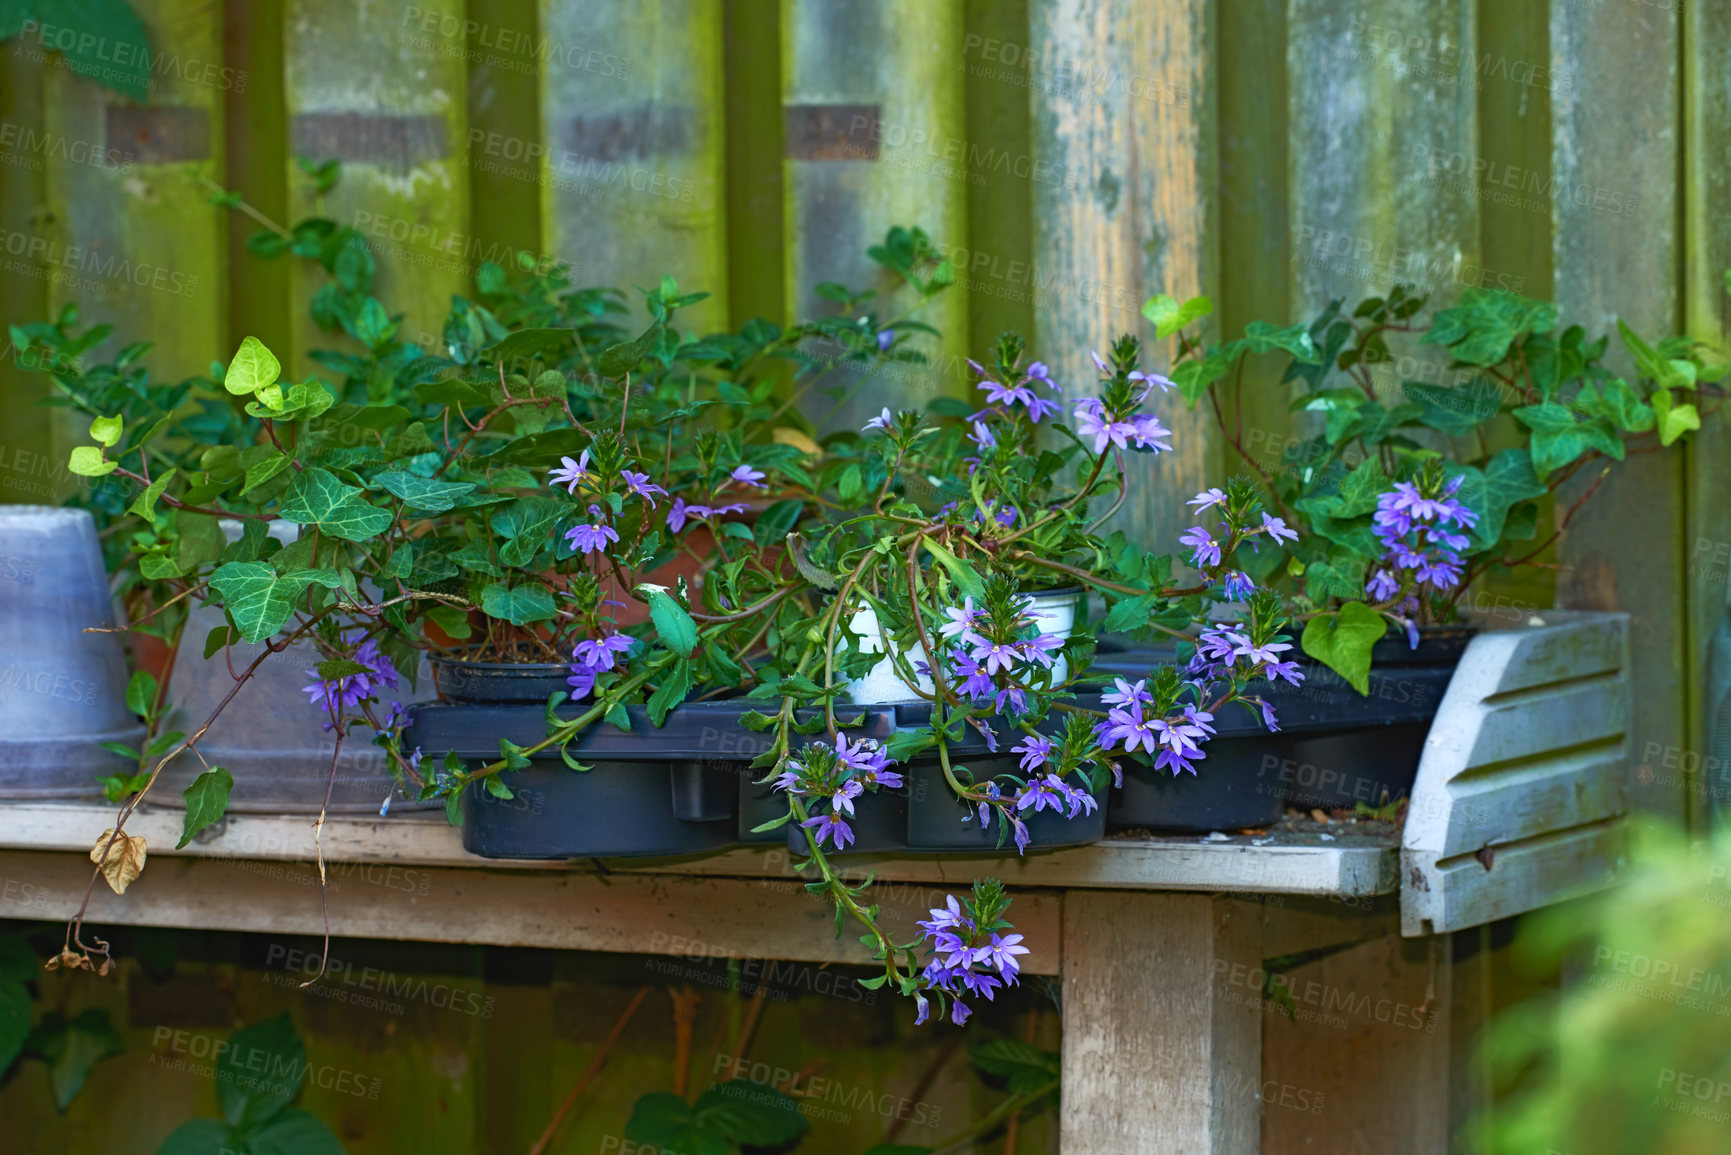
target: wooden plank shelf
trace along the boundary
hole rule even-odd
[[[995,875],[1013,887],[1159,890],[1361,898],[1394,893],[1398,886],[1398,836],[1272,832],[1266,835],[1151,836],[1109,839],[1091,846],[1014,856],[848,856],[835,861],[848,876],[872,872],[885,882],[967,885],[975,876]],[[447,824],[442,813],[420,812],[385,818],[328,817],[322,836],[326,862],[575,874],[673,874],[717,878],[796,878],[790,853],[778,845],[744,848],[701,857],[552,863],[492,860],[464,851],[458,830]],[[260,862],[314,862],[311,817],[232,814],[181,851],[176,851],[183,811],[145,806],[128,822],[128,832],[145,837],[152,857],[172,856]],[[98,835],[112,824],[115,809],[107,805],[13,804],[0,814],[0,849],[86,853]]]

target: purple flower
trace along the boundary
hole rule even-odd
[[[917,1010],[915,1025],[922,1025],[928,1020],[930,1009],[929,1000],[922,994],[915,992],[914,997]]]
[[[573,493],[579,482],[587,476],[586,472],[590,457],[590,450],[584,449],[577,461],[567,456],[561,456],[562,467],[551,470],[549,474],[549,485],[567,484],[568,493]]]
[[[1198,568],[1207,565],[1219,565],[1223,559],[1221,546],[1204,527],[1197,526],[1189,528],[1179,539],[1181,544],[1192,548],[1192,564]]]
[[[617,532],[604,522],[598,520],[593,523],[580,523],[565,532],[565,538],[573,550],[585,554],[603,551],[609,541],[616,543],[620,540]],[[589,510],[590,517],[599,519],[602,513],[598,505],[590,505]]]
[[[868,431],[875,429],[888,433],[894,418],[892,411],[886,406],[878,416],[871,419],[862,427],[862,431]]]
[[[1030,420],[1037,423],[1049,416],[1060,411],[1061,407],[1056,399],[1044,398],[1030,392],[1024,399]]]
[[[1093,362],[1100,373],[1110,376],[1113,372],[1110,365],[1095,351],[1091,350],[1090,355]]]
[[[1131,438],[1139,450],[1151,450],[1155,452],[1171,451],[1173,447],[1164,440],[1174,435],[1164,427],[1157,416],[1150,414],[1140,414],[1131,421]]]
[[[1277,543],[1283,538],[1296,542],[1299,535],[1288,527],[1282,518],[1274,517],[1263,511],[1261,515],[1263,528],[1272,540]]]
[[[997,442],[989,427],[983,422],[974,420],[969,438],[981,451],[997,448]]]
[[[1003,404],[1007,407],[1017,404],[1029,405],[1035,401],[1035,395],[1023,385],[1007,386],[988,378],[975,388],[987,391],[987,404]]]
[[[1195,514],[1200,514],[1214,505],[1224,506],[1227,498],[1224,492],[1218,487],[1210,487],[1185,503],[1196,507]]]
[[[675,497],[671,507],[665,519],[665,523],[672,533],[677,534],[683,530],[688,516],[695,517],[707,516],[707,509],[700,506],[687,506],[682,497]]]
[[[327,680],[320,677],[317,669],[306,670],[315,683],[301,688],[309,695],[309,701],[328,713],[337,714],[342,710],[357,708],[364,701],[374,696],[380,686],[392,689],[399,688],[399,675],[393,663],[379,650],[375,639],[367,638],[361,642],[349,660],[363,667],[363,671]]]
[[[1068,800],[1066,787],[1054,773],[1043,777],[1030,779],[1023,791],[1018,796],[1016,804],[1018,811],[1033,810],[1036,814],[1042,809],[1049,808],[1055,812],[1062,813]]]
[[[1060,391],[1060,386],[1051,380],[1049,367],[1043,362],[1035,361],[1030,364],[1026,372],[1029,380],[1038,382],[1055,391]]]
[[[747,464],[741,464],[733,469],[729,475],[729,480],[743,484],[750,487],[761,489],[767,489],[768,485],[764,481],[765,473],[755,469]]]
[[[1021,743],[1012,747],[1012,751],[1022,755],[1018,765],[1024,773],[1030,773],[1046,763],[1050,757],[1053,747],[1052,741],[1042,736],[1034,735],[1028,737]]]
[[[842,850],[854,840],[853,832],[846,822],[836,812],[825,815],[809,818],[801,823],[801,827],[817,829],[816,842],[821,847],[827,839],[832,840],[836,851]]]
[[[888,351],[896,338],[893,329],[886,329],[879,332],[876,338],[877,346],[880,352]]]
[[[1103,746],[1112,747],[1122,744],[1125,751],[1133,753],[1140,747],[1145,748],[1152,755],[1159,740],[1149,721],[1142,717],[1142,703],[1136,702],[1126,707],[1109,710],[1106,720],[1097,726],[1097,737]]]
[[[955,672],[963,677],[962,683],[957,687],[959,692],[975,700],[991,697],[996,691],[996,687],[989,673],[976,662],[965,655],[957,655],[953,661]]]
[[[834,747],[838,762],[856,772],[879,771],[889,763],[887,753],[882,750],[876,740],[863,738],[850,745],[845,734],[837,733]]]
[[[1383,568],[1376,571],[1366,585],[1366,593],[1374,601],[1389,601],[1399,592],[1399,582],[1389,569]]]
[[[1013,669],[1022,656],[1019,644],[1014,642],[1008,643],[992,642],[982,638],[976,638],[971,656],[989,675]]]
[[[1147,691],[1145,678],[1132,684],[1119,676],[1115,681],[1114,689],[1106,692],[1101,696],[1104,704],[1128,707],[1134,703],[1152,704],[1152,695]]]
[[[1227,601],[1242,601],[1250,597],[1256,590],[1255,582],[1241,571],[1232,571],[1226,575],[1224,583],[1224,595]]]
[[[1151,392],[1153,387],[1158,386],[1163,393],[1171,389],[1175,384],[1170,378],[1158,373],[1146,373],[1138,370],[1128,373],[1126,380],[1132,383],[1140,382],[1144,384],[1143,398]]]
[[[653,509],[655,506],[654,495],[659,494],[665,496],[667,490],[649,482],[649,474],[623,469],[621,476],[625,480],[628,492],[648,500]]]
[[[1276,714],[1272,706],[1266,701],[1260,698],[1256,700],[1265,726],[1270,732],[1279,732],[1280,728]]]
[[[952,999],[952,1005],[951,1022],[958,1027],[964,1026],[972,1012],[958,999]]]
[[[1296,686],[1302,683],[1303,675],[1296,661],[1269,663],[1263,673],[1271,682],[1276,678],[1281,678]]]
[[[1135,427],[1127,422],[1109,420],[1105,415],[1102,403],[1096,398],[1088,398],[1076,403],[1073,412],[1078,436],[1083,439],[1090,437],[1094,439],[1093,451],[1097,454],[1103,454],[1109,444],[1121,449],[1128,448],[1128,439],[1137,432]]]
[[[975,636],[974,625],[981,611],[975,608],[972,597],[967,595],[961,608],[949,607],[942,612],[951,620],[939,627],[939,633],[946,638],[959,638],[965,644],[971,643]]]
[[[615,668],[615,656],[627,653],[635,643],[635,639],[628,635],[616,632],[604,637],[576,642],[573,653],[574,662],[595,671],[606,671]]]

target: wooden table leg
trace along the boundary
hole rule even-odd
[[[1262,1011],[1260,989],[1252,976],[1261,965],[1261,912],[1255,905],[1192,894],[1069,891],[1064,898],[1061,1152],[1067,1155],[1253,1155],[1259,1150]]]

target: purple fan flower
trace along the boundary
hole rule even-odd
[[[997,448],[997,442],[989,427],[983,422],[974,420],[969,438],[981,451]]]
[[[877,346],[880,352],[888,351],[896,338],[893,329],[885,329],[878,333],[876,339]]]
[[[1250,597],[1256,590],[1256,586],[1252,579],[1241,571],[1232,571],[1226,575],[1224,583],[1224,596],[1227,601],[1242,601]]]
[[[1057,399],[1044,398],[1027,391],[1024,401],[1030,420],[1036,423],[1043,421],[1047,417],[1060,411],[1061,407]]]
[[[1093,437],[1093,451],[1097,454],[1103,454],[1109,444],[1121,449],[1128,448],[1128,439],[1137,432],[1135,426],[1127,422],[1109,420],[1105,415],[1102,403],[1098,399],[1088,398],[1076,403],[1073,412],[1078,436],[1083,439]]]
[[[871,419],[862,427],[862,431],[869,431],[875,429],[888,433],[894,418],[892,411],[886,406],[878,416]]]
[[[587,476],[587,468],[591,452],[585,448],[577,461],[565,455],[561,458],[562,466],[549,472],[549,485],[567,484],[568,493],[573,493],[578,484]]]
[[[1055,812],[1062,813],[1068,800],[1066,787],[1054,773],[1043,777],[1030,779],[1023,791],[1018,796],[1016,804],[1018,811],[1033,810],[1036,814],[1042,809],[1049,808]]]
[[[1221,546],[1204,527],[1197,526],[1189,528],[1179,539],[1181,544],[1190,547],[1193,551],[1191,561],[1198,569],[1205,565],[1219,565],[1223,559]]]
[[[761,489],[767,489],[768,485],[764,481],[765,473],[746,464],[741,464],[733,469],[729,475],[729,480],[751,487]]]
[[[1275,517],[1263,512],[1261,516],[1263,528],[1272,540],[1277,543],[1283,538],[1296,542],[1298,538],[1298,534],[1287,526],[1283,519]]]
[[[1146,687],[1146,679],[1130,683],[1119,677],[1114,679],[1114,688],[1102,694],[1102,700],[1105,704],[1129,708],[1134,703],[1152,704],[1152,697]]]
[[[1090,356],[1093,362],[1100,373],[1110,376],[1113,371],[1111,367],[1097,352],[1090,350]]]
[[[1166,440],[1174,435],[1164,427],[1157,416],[1150,414],[1141,414],[1132,419],[1130,436],[1138,450],[1162,452],[1172,451],[1172,447]]]
[[[620,540],[617,532],[609,525],[600,520],[601,512],[599,505],[590,505],[588,511],[591,517],[597,519],[594,523],[580,523],[565,532],[565,538],[573,550],[586,554],[604,550],[609,541],[616,543]]]
[[[615,668],[616,656],[627,653],[635,643],[635,639],[628,635],[616,632],[604,637],[577,642],[573,652],[573,661],[597,671],[606,671]]]
[[[1126,752],[1134,753],[1140,746],[1150,753],[1154,752],[1158,739],[1149,721],[1143,718],[1141,702],[1137,702],[1123,708],[1116,708],[1109,711],[1106,720],[1097,726],[1097,736],[1102,746],[1115,747],[1121,744]]]
[[[1197,507],[1194,512],[1198,515],[1215,505],[1224,506],[1227,498],[1224,492],[1218,487],[1211,487],[1188,500],[1185,504]]]
[[[825,815],[809,818],[801,823],[802,828],[816,828],[816,842],[821,847],[827,839],[833,841],[834,849],[838,851],[845,849],[854,839],[853,832],[846,822],[836,812]]]
[[[1388,568],[1376,570],[1366,585],[1366,593],[1374,601],[1380,602],[1389,600],[1395,597],[1399,590],[1399,582]]]
[[[1060,386],[1050,378],[1050,368],[1044,362],[1035,361],[1028,366],[1027,375],[1029,380],[1039,382],[1054,391],[1060,391]]]
[[[1141,382],[1144,386],[1144,399],[1157,385],[1163,393],[1170,390],[1176,384],[1170,378],[1158,373],[1147,373],[1137,370],[1127,374],[1127,380],[1132,383]]]
[[[345,709],[353,709],[375,695],[380,686],[392,689],[399,688],[399,675],[393,663],[379,650],[375,639],[367,638],[361,642],[349,659],[364,667],[363,671],[328,680],[322,679],[316,669],[306,671],[315,684],[301,688],[309,695],[310,702],[328,713],[337,713]]]
[[[939,627],[939,633],[946,638],[959,638],[962,643],[971,644],[975,637],[974,625],[981,611],[975,608],[972,596],[967,595],[961,608],[949,607],[942,612],[951,620]]]
[[[1002,404],[1008,407],[1017,404],[1029,405],[1035,401],[1035,395],[1023,385],[1007,386],[988,378],[975,388],[987,391],[987,404]]]
[[[1024,773],[1031,773],[1048,762],[1054,745],[1050,740],[1042,736],[1034,735],[1024,739],[1022,743],[1012,747],[1012,751],[1022,755],[1018,765]]]
[[[648,501],[653,509],[655,507],[654,494],[666,496],[666,489],[650,483],[648,473],[623,470],[621,476],[625,480],[628,492],[641,497]]]

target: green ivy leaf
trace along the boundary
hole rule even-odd
[[[481,608],[488,616],[520,626],[551,619],[558,615],[552,593],[543,585],[531,582],[511,588],[495,581],[484,588],[481,597]]]
[[[177,509],[175,522],[178,538],[175,561],[183,572],[189,572],[204,564],[214,562],[220,558],[227,546],[227,541],[215,516]]]
[[[184,1123],[168,1136],[157,1150],[155,1155],[221,1155],[238,1150],[244,1141],[235,1131],[219,1120],[200,1118]]]
[[[731,1155],[733,1147],[725,1136],[706,1126],[696,1116],[694,1108],[677,1095],[665,1092],[654,1092],[639,1098],[625,1127],[625,1136],[634,1142],[685,1155]]]
[[[148,671],[138,670],[133,673],[128,682],[124,698],[127,708],[133,713],[142,717],[148,717],[158,689],[158,679]]]
[[[176,474],[172,469],[164,469],[161,475],[152,482],[133,502],[128,508],[130,512],[153,525],[157,524],[156,504]]]
[[[432,513],[445,513],[476,488],[475,483],[438,481],[403,471],[379,473],[373,483],[382,487],[410,507]]]
[[[1142,308],[1143,315],[1155,326],[1157,338],[1164,340],[1193,322],[1213,313],[1213,305],[1209,297],[1201,296],[1189,299],[1181,305],[1173,298],[1163,293],[1149,299]]]
[[[696,625],[688,612],[671,595],[665,587],[645,583],[636,587],[636,591],[646,599],[650,607],[652,622],[662,642],[670,651],[683,657],[689,657],[696,647],[698,638]]]
[[[100,416],[93,420],[89,428],[89,435],[105,447],[112,447],[121,439],[124,427],[122,418],[118,416]]]
[[[1406,401],[1416,407],[1418,420],[1429,427],[1451,435],[1461,435],[1469,433],[1499,412],[1503,394],[1496,382],[1488,378],[1479,377],[1462,386],[1450,387],[1411,381],[1402,384]]]
[[[1459,501],[1479,516],[1470,534],[1479,550],[1493,548],[1502,537],[1505,519],[1512,506],[1547,492],[1547,487],[1536,477],[1529,452],[1516,448],[1498,451],[1486,464],[1483,470],[1469,466],[1458,466],[1446,470],[1451,476],[1462,475],[1464,479],[1457,495]]]
[[[124,1043],[110,1021],[107,1009],[90,1008],[69,1021],[57,1011],[46,1011],[26,1043],[30,1051],[41,1056],[47,1063],[58,1109],[64,1112],[85,1084],[90,1071],[99,1060],[124,1052]]]
[[[1700,416],[1694,403],[1674,403],[1670,391],[1665,389],[1657,389],[1651,396],[1652,407],[1655,415],[1662,445],[1669,446],[1690,430],[1699,430],[1701,426]]]
[[[1590,450],[1596,449],[1617,460],[1624,459],[1624,447],[1620,437],[1601,419],[1579,421],[1571,409],[1554,401],[1516,409],[1513,416],[1532,431],[1530,452],[1535,473],[1542,479],[1555,469],[1568,464]]]
[[[1613,378],[1599,383],[1597,387],[1591,382],[1584,383],[1572,402],[1575,408],[1589,417],[1602,418],[1618,429],[1637,433],[1652,430],[1656,420],[1653,406],[1643,401],[1622,378]]]
[[[281,372],[280,362],[262,342],[250,335],[244,338],[223,376],[223,386],[231,395],[248,395],[275,384]]]
[[[209,584],[222,595],[225,608],[245,641],[256,643],[278,632],[291,616],[297,599],[312,585],[317,584],[330,589],[340,588],[342,582],[336,571],[325,569],[307,569],[279,575],[272,564],[265,562],[230,562],[219,567],[210,577]]]
[[[258,1127],[279,1115],[298,1092],[306,1070],[305,1049],[286,1013],[233,1032],[218,1064],[217,1092],[223,1115],[229,1124],[245,1131]]]
[[[284,519],[303,525],[316,524],[323,533],[348,541],[363,542],[389,529],[394,520],[391,512],[368,504],[358,487],[348,485],[324,468],[312,467],[298,474],[283,497],[279,512]]]
[[[489,525],[506,543],[499,548],[499,560],[507,565],[522,567],[530,565],[539,551],[556,541],[554,530],[558,520],[575,508],[568,502],[541,496],[514,498],[490,516]]]
[[[561,355],[572,346],[573,330],[566,328],[535,328],[518,330],[480,352],[481,357],[494,362],[505,362],[513,359],[539,357],[545,360],[556,359],[548,355]],[[559,381],[563,387],[563,376]]]
[[[203,772],[183,791],[186,807],[182,835],[175,849],[182,849],[202,830],[223,819],[234,782],[232,775],[225,767],[217,766]]]
[[[1368,696],[1368,678],[1372,647],[1386,632],[1386,621],[1380,613],[1361,602],[1347,602],[1337,613],[1315,616],[1306,625],[1302,638],[1302,647],[1305,653],[1335,670],[1362,695]]]
[[[242,1136],[248,1155],[344,1155],[344,1148],[336,1135],[317,1117],[302,1109],[290,1107],[285,1109],[261,1125],[243,1130]]]
[[[1507,291],[1470,287],[1464,290],[1458,307],[1439,311],[1420,343],[1447,346],[1457,362],[1488,367],[1499,363],[1506,358],[1513,343],[1529,333],[1548,333],[1555,327],[1557,308],[1552,304],[1531,299]]]
[[[621,377],[633,369],[659,345],[662,326],[653,322],[647,330],[634,340],[615,344],[603,350],[597,364],[599,373],[605,377]]]
[[[81,476],[103,476],[114,471],[118,466],[118,462],[104,460],[101,450],[93,446],[79,446],[71,450],[68,466],[71,473]]]

